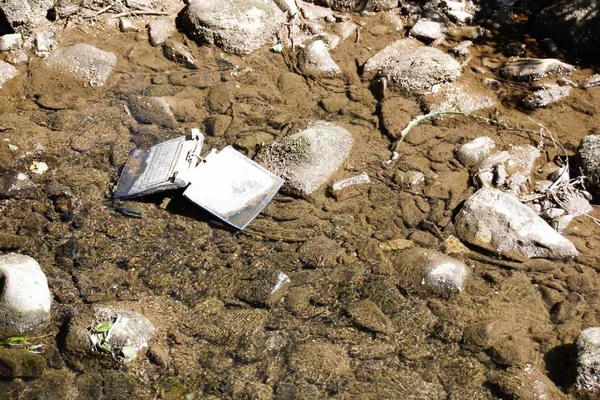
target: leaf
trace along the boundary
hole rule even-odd
[[[19,149],[18,146],[12,144],[8,144],[8,148],[12,151],[17,151]]]
[[[102,333],[107,332],[113,326],[113,322],[106,322],[108,323],[104,323],[97,326],[96,329],[97,332]]]
[[[5,339],[5,343],[9,344],[14,343],[22,343],[26,341],[26,338],[24,337],[18,336],[15,336],[11,337],[7,337],[9,338]]]
[[[109,343],[104,341],[97,345],[98,349],[102,351],[107,353],[111,353],[111,347]]]

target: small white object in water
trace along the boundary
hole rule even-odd
[[[342,189],[348,186],[359,184],[371,183],[369,176],[365,173],[352,177],[338,181],[332,184],[331,188],[334,192]]]
[[[42,162],[34,161],[29,168],[29,170],[33,173],[38,174],[42,174],[45,172],[49,169],[48,165],[44,162]]]
[[[270,49],[274,52],[277,53],[281,53],[283,50],[283,45],[280,43],[279,43],[275,45]]]
[[[286,284],[290,282],[290,278],[284,273],[280,271],[277,277],[277,280],[270,293],[272,295],[275,293],[280,289]]]

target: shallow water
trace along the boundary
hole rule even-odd
[[[393,140],[382,126],[381,113],[391,108],[393,126],[399,131],[420,112],[418,105],[388,92],[383,102],[375,97],[357,70],[371,55],[401,36],[374,17],[352,17],[364,23],[359,40],[347,39],[331,55],[346,73],[340,78],[313,80],[294,73],[294,54],[276,54],[266,48],[242,58],[186,41],[200,68],[194,72],[165,59],[160,48],[151,47],[144,32],[126,34],[104,25],[74,27],[59,33],[60,47],[84,42],[117,54],[118,67],[105,88],[83,87],[44,71],[35,58],[0,93],[0,137],[19,150],[0,145],[0,165],[25,172],[34,161],[45,161],[50,168],[44,175],[30,175],[38,189],[30,198],[1,200],[0,228],[8,235],[0,240],[0,250],[26,253],[37,259],[46,273],[54,299],[52,324],[43,350],[48,364],[41,379],[0,381],[0,392],[11,398],[217,398],[460,399],[529,398],[537,389],[528,389],[531,368],[563,388],[569,387],[572,344],[581,329],[599,324],[598,228],[590,218],[578,217],[564,233],[581,252],[572,262],[531,261],[523,264],[504,262],[484,253],[481,257],[461,255],[471,271],[465,291],[448,299],[420,293],[405,283],[412,264],[389,243],[407,237],[419,246],[443,251],[443,241],[453,233],[452,217],[474,190],[468,170],[455,159],[453,150],[461,143],[486,134],[498,144],[539,144],[540,139],[460,117],[442,119],[416,127],[399,149],[399,160],[388,164]],[[186,134],[191,128],[209,126],[205,149],[231,144],[252,158],[265,146],[320,119],[336,122],[352,133],[356,142],[349,158],[331,180],[367,173],[373,183],[346,188],[334,197],[323,187],[307,200],[281,194],[243,231],[235,232],[175,193],[164,193],[132,203],[143,218],[127,218],[110,197],[129,150]],[[144,313],[159,329],[147,353],[129,367],[109,368],[94,360],[76,362],[62,355],[65,323],[73,315],[94,304],[110,304]],[[533,129],[542,123],[572,155],[583,136],[599,130],[600,89],[574,89],[570,97],[551,107],[526,113],[515,104],[529,85],[502,81],[496,109],[481,114]],[[125,99],[132,95],[169,96],[184,100],[175,110],[178,125],[170,128],[136,123],[126,112]],[[462,80],[476,88],[483,77],[497,77],[487,65],[500,65],[507,58],[498,53],[504,43],[496,36],[477,41]],[[252,297],[267,271],[282,270],[292,281],[284,297],[267,305]],[[418,170],[426,174],[425,184],[409,189],[402,181],[401,171]],[[545,140],[541,162],[552,161],[557,152]],[[583,67],[571,79],[578,82],[595,72]],[[555,387],[548,398],[562,398]]]

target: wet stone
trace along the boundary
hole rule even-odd
[[[184,44],[176,41],[170,40],[166,40],[163,46],[163,50],[166,58],[173,61],[181,64],[191,69],[196,69],[196,61],[192,54],[187,50]]]
[[[304,74],[314,77],[323,76],[330,76],[338,74],[342,71],[340,68],[331,57],[329,53],[328,48],[324,41],[318,40],[307,46],[303,53],[303,63],[301,64],[301,68]]]
[[[0,338],[5,338],[9,336],[27,334],[44,327],[50,318],[50,312],[51,296],[46,277],[36,260],[28,256],[16,254],[7,254],[0,257],[0,313]]]
[[[152,46],[159,46],[165,43],[169,37],[171,37],[176,31],[175,25],[174,21],[167,19],[159,19],[148,22],[148,30],[149,40]]]
[[[5,83],[13,78],[19,74],[18,70],[15,67],[8,63],[0,60],[0,89],[3,89],[2,88]]]
[[[550,59],[518,58],[506,62],[500,70],[500,73],[503,77],[518,81],[535,81],[543,78],[547,76],[555,75],[570,76],[574,69],[573,66],[560,61],[556,59]]]
[[[261,306],[274,306],[286,293],[290,283],[290,278],[284,273],[279,270],[271,269],[266,269],[260,272],[257,277],[251,280],[243,281],[237,293],[237,297],[251,304]]]
[[[545,374],[532,364],[528,364],[521,367],[512,367],[504,371],[490,374],[490,381],[498,387],[502,395],[508,398],[519,399],[564,399],[565,395],[561,391]]]
[[[557,102],[562,99],[568,97],[571,92],[571,87],[567,85],[558,85],[553,84],[549,85],[544,85],[542,88],[527,96],[523,100],[523,104],[528,108],[533,109],[547,106]]]
[[[176,124],[174,115],[167,101],[160,97],[132,96],[127,99],[127,104],[131,113],[131,114],[136,121],[143,124],[154,124],[169,128],[174,128]]]
[[[41,376],[45,368],[45,359],[41,356],[25,350],[4,348],[0,348],[0,376],[7,378],[37,378]]]
[[[315,341],[301,344],[295,347],[288,358],[288,367],[295,375],[309,383],[335,390],[341,389],[348,385],[349,381],[354,379],[349,358],[345,350],[340,346],[320,341]]]
[[[588,78],[582,83],[582,87],[587,89],[588,88],[592,88],[599,87],[600,85],[600,74],[596,74]]]
[[[15,170],[9,170],[0,175],[0,198],[13,198],[17,199],[30,198],[35,198],[39,193],[36,186],[29,178],[26,174]]]
[[[45,60],[46,65],[87,85],[96,87],[103,86],[107,83],[117,63],[116,56],[112,53],[103,51],[97,48],[87,44],[77,44],[66,48],[59,49],[51,53]]]
[[[387,317],[375,303],[370,300],[360,300],[348,306],[347,311],[352,319],[353,323],[362,328],[379,333],[390,334],[394,329],[392,321]]]
[[[302,245],[298,250],[299,257],[304,266],[308,268],[328,268],[334,266],[337,258],[340,253],[340,246],[335,241],[324,236],[319,236],[309,240]]]
[[[184,30],[188,35],[201,41],[217,45],[226,51],[238,54],[248,54],[274,39],[277,33],[286,21],[286,15],[277,6],[274,2],[265,0],[252,0],[241,2],[234,0],[192,0],[182,16],[182,22]]]
[[[480,137],[464,144],[455,150],[458,158],[465,166],[470,167],[476,165],[495,148],[495,143],[490,137]]]
[[[534,257],[557,259],[577,256],[578,252],[574,245],[555,231],[539,216],[515,197],[492,188],[482,188],[468,199],[456,217],[455,224],[457,235],[461,240],[516,260],[524,260]]]

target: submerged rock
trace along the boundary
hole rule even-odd
[[[576,378],[575,388],[581,395],[597,397],[600,393],[600,376],[598,373],[600,366],[600,328],[596,327],[592,327],[583,330],[576,339],[575,344],[577,349]]]
[[[137,96],[133,96],[127,99],[127,104],[131,113],[131,114],[136,121],[143,124],[154,124],[169,128],[172,128],[176,126],[175,117],[167,101],[163,98],[159,97]]]
[[[338,169],[349,153],[354,141],[351,134],[342,127],[323,121],[311,123],[305,130],[289,136],[270,146],[262,157],[267,168],[285,179],[286,185],[290,191],[304,196],[309,195],[328,180],[331,175]]]
[[[462,145],[455,150],[458,158],[464,166],[470,167],[475,166],[495,148],[495,142],[491,138],[483,136],[475,139]]]
[[[288,358],[288,366],[291,371],[301,379],[313,384],[320,386],[324,386],[330,389],[339,389],[347,385],[348,381],[353,379],[353,376],[350,359],[347,353],[341,346],[321,341],[314,341],[301,344],[294,348]]]
[[[163,51],[166,58],[175,62],[182,64],[190,69],[197,69],[195,57],[189,52],[184,44],[173,40],[166,40],[163,46]]]
[[[8,63],[0,60],[0,89],[2,88],[5,83],[19,74],[18,70],[15,67]]]
[[[302,60],[301,69],[305,75],[314,77],[323,76],[329,76],[341,73],[340,68],[331,57],[328,50],[328,47],[323,40],[317,40],[312,43],[304,50]]]
[[[503,256],[518,260],[525,260],[536,257],[556,259],[578,256],[578,251],[572,243],[554,230],[530,208],[523,204],[516,198],[499,190],[485,187],[479,190],[468,199],[456,217],[455,226],[457,235],[461,240],[494,252]]]
[[[597,0],[561,0],[563,1],[553,2],[547,7],[537,14],[535,21],[535,29],[538,37],[543,38],[550,38],[566,48],[575,50],[582,54],[593,55],[600,55],[600,2]]]
[[[546,59],[524,58],[519,58],[507,61],[500,70],[500,74],[506,78],[518,81],[535,81],[551,75],[555,75],[570,76],[574,69],[573,66],[555,59],[550,58]]]
[[[393,322],[387,317],[375,303],[370,300],[360,300],[350,305],[347,309],[347,311],[355,324],[370,331],[390,334],[394,329]]]
[[[401,91],[411,93],[424,89],[429,90],[435,85],[456,80],[461,75],[461,66],[454,58],[438,49],[424,46],[419,46],[413,41],[409,39],[403,39],[388,46],[372,57],[364,66],[364,71],[373,73],[379,71],[386,77],[390,87],[398,87]]]
[[[271,269],[265,269],[259,273],[255,279],[244,281],[237,292],[237,297],[249,303],[260,306],[271,306],[281,299],[286,293],[290,283],[290,279],[286,274],[279,270]]]
[[[527,96],[523,100],[523,104],[528,108],[533,109],[547,106],[569,96],[571,91],[571,87],[567,85],[562,85],[551,84],[545,85],[542,88]]]
[[[0,338],[16,335],[23,335],[44,327],[49,320],[50,314],[51,297],[46,278],[37,261],[29,256],[17,254],[7,254],[0,257]]]
[[[596,195],[600,194],[600,135],[587,135],[582,140],[578,148],[578,156],[581,166],[583,174],[588,178],[588,186],[591,192]]]
[[[0,376],[6,378],[37,378],[41,376],[45,368],[46,362],[45,358],[41,355],[35,354],[23,349],[18,349],[0,348]]]
[[[34,198],[38,193],[37,187],[30,179],[27,175],[16,170],[8,170],[0,176],[0,199],[5,198]]]
[[[108,81],[117,63],[117,58],[113,53],[103,51],[93,46],[86,44],[77,44],[66,48],[57,49],[48,56],[45,61],[46,65],[87,85],[94,86],[104,86]]]
[[[279,9],[275,3],[269,0],[249,0],[245,1],[227,0],[192,0],[183,14],[182,20],[183,28],[188,35],[201,41],[217,45],[226,51],[238,54],[248,54],[275,38],[276,34],[286,21],[286,14]]]

